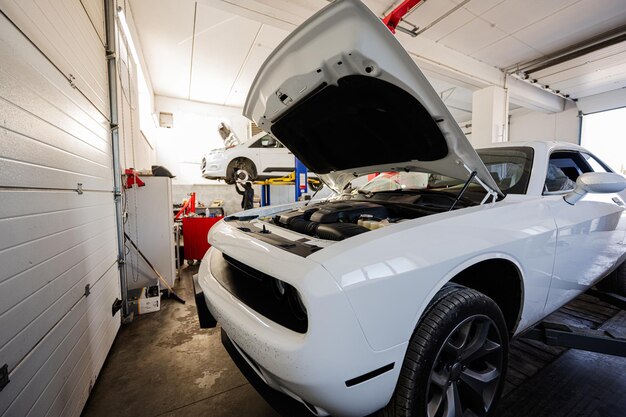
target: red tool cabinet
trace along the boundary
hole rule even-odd
[[[208,233],[211,227],[217,222],[223,218],[223,216],[217,217],[186,217],[182,219],[183,229],[184,255],[184,260],[201,260],[210,246],[208,242]]]

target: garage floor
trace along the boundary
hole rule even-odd
[[[185,306],[173,300],[163,300],[161,311],[136,318],[133,323],[122,327],[111,350],[83,413],[83,417],[105,417],[114,416],[153,417],[159,416],[266,417],[279,416],[253,388],[235,366],[223,347],[218,329],[204,330],[198,327],[190,276],[197,271],[197,265],[183,269],[183,276],[177,287],[177,292],[187,300]],[[552,356],[541,353],[543,345],[531,350],[528,345],[523,344],[512,349],[515,355],[511,362],[505,397],[501,402],[498,415],[504,417],[557,417],[561,416],[622,417],[626,414],[626,359],[574,350],[563,351],[545,347]],[[273,404],[280,407],[284,416],[300,415],[291,405]],[[541,362],[541,369],[531,374],[526,368]]]

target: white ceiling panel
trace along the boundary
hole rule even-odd
[[[428,1],[418,4],[405,18],[412,23],[422,28],[425,27],[433,22],[453,9],[456,5],[452,0],[438,0],[436,1]]]
[[[420,36],[424,36],[435,41],[438,41],[476,18],[474,15],[463,8],[460,8],[449,15],[444,19],[421,33]]]
[[[581,56],[556,65],[551,66],[543,70],[534,72],[531,75],[535,78],[541,78],[547,81],[552,82],[560,81],[575,76],[580,76],[590,72],[616,65],[626,62],[626,41],[597,51]]]
[[[570,6],[535,23],[530,25],[515,33],[515,37],[532,47],[546,54],[573,45],[610,30],[626,23],[626,2],[622,0],[584,0],[575,2]]]
[[[189,95],[191,100],[223,104],[226,100],[235,82],[241,68],[245,63],[250,51],[254,49],[257,35],[261,28],[261,24],[245,18],[233,16],[224,20],[222,24],[214,24],[214,9],[201,5],[198,9],[197,24],[197,32],[194,51],[191,86]]]
[[[467,2],[463,7],[472,13],[477,16],[481,15],[492,8],[505,1],[506,0],[472,0]],[[459,4],[465,0],[452,0],[453,2]]]
[[[560,10],[567,7],[580,0],[506,0],[495,7],[485,12],[481,17],[489,22],[494,24],[502,30],[510,34],[556,13]]]
[[[602,83],[597,85],[591,86],[581,86],[580,88],[572,90],[570,94],[576,98],[586,97],[622,88],[626,88],[626,79],[622,78],[609,80],[607,83]]]
[[[192,36],[194,8],[194,3],[185,1],[177,2],[166,0],[132,0],[131,6],[152,83],[157,94],[181,98],[187,98],[189,82],[189,69],[191,57],[191,42],[184,42]]]
[[[286,36],[287,32],[282,30],[263,25],[255,42],[247,58],[243,64],[229,94],[225,99],[224,104],[237,107],[242,107],[244,103],[249,89],[260,67],[274,49]]]
[[[606,68],[586,73],[586,74],[550,84],[550,87],[558,90],[569,91],[579,90],[582,88],[592,87],[604,84],[610,83],[619,78],[623,78],[623,76],[626,72],[626,60],[623,64]]]
[[[495,43],[484,48],[472,54],[473,57],[496,67],[504,68],[533,58],[537,56],[538,52],[513,37],[508,36]]]
[[[463,53],[470,55],[475,52],[504,38],[507,34],[501,30],[481,19],[478,18],[471,21],[444,38],[440,42],[449,47]]]

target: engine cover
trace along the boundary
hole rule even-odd
[[[361,215],[370,215],[377,219],[384,219],[388,217],[388,211],[384,206],[374,203],[358,201],[336,201],[319,206],[319,209],[313,212],[310,217],[310,221],[321,223],[335,223],[339,222],[346,223],[355,223]]]

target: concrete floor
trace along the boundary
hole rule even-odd
[[[176,292],[187,301],[184,305],[173,300],[163,299],[161,311],[136,317],[131,324],[122,326],[82,414],[83,417],[203,416],[222,417],[244,416],[273,417],[279,416],[255,391],[236,367],[222,346],[219,329],[199,329],[191,279],[191,275],[197,271],[197,265],[183,269],[183,276],[176,286]]]
[[[184,305],[173,300],[163,300],[161,311],[137,317],[132,324],[122,326],[83,412],[82,417],[108,417],[203,416],[220,417],[235,416],[258,417],[279,417],[278,413],[258,394],[236,367],[222,345],[219,329],[201,330],[198,325],[190,276],[197,271],[197,266],[184,268],[182,277],[175,290],[188,302]],[[626,416],[626,359],[610,356],[570,350],[551,363],[502,399],[497,414],[502,417],[555,417],[559,416],[619,417]],[[273,403],[284,417],[295,417],[305,415],[291,406]]]

